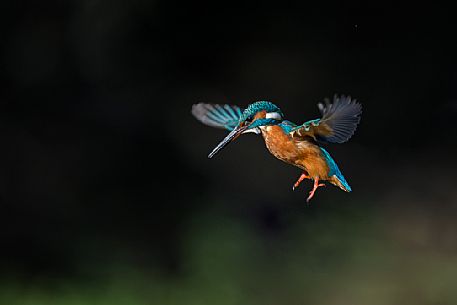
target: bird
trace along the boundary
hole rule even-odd
[[[198,103],[193,105],[191,111],[194,117],[202,123],[209,126],[229,130],[228,134],[211,152],[207,158],[211,158],[230,143],[243,134],[252,133],[262,136],[269,152],[278,159],[301,169],[301,174],[298,179],[293,185],[293,191],[306,179],[313,180],[313,186],[306,200],[308,202],[312,199],[317,189],[324,186],[326,181],[346,192],[352,192],[351,188],[334,160],[323,145],[330,143],[344,143],[352,137],[361,119],[362,105],[357,100],[345,95],[334,95],[332,100],[325,98],[323,102],[316,104],[321,114],[321,118],[306,121],[302,124],[297,124],[285,119],[282,110],[270,101],[257,101],[250,104],[243,110],[237,105]]]

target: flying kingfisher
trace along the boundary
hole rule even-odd
[[[287,163],[304,170],[293,186],[293,191],[305,179],[311,179],[314,183],[307,199],[307,203],[313,197],[317,188],[325,185],[319,181],[327,181],[345,191],[350,193],[351,189],[331,155],[320,145],[326,143],[343,143],[350,139],[354,133],[359,122],[362,110],[362,106],[349,96],[339,96],[335,95],[332,101],[325,99],[323,103],[319,103],[318,107],[322,115],[320,119],[311,120],[299,125],[285,119],[282,111],[274,104],[268,101],[258,101],[251,104],[243,111],[237,106],[199,103],[192,106],[192,113],[199,121],[209,126],[228,129],[230,132],[214,149],[207,157],[211,158],[219,151],[242,134],[249,133],[261,134],[266,144],[267,149],[277,158]]]

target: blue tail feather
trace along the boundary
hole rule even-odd
[[[345,188],[349,193],[351,189],[351,188],[345,179],[343,175],[339,169],[337,165],[333,159],[330,155],[324,148],[320,147],[320,148],[323,153],[327,163],[330,169],[329,173],[329,177],[335,175],[336,177]]]

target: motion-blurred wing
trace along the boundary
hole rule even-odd
[[[192,106],[192,114],[201,122],[206,125],[218,128],[224,128],[231,131],[238,125],[240,116],[242,115],[242,111],[238,106],[232,105],[226,105],[210,104],[200,103]]]
[[[323,118],[309,121],[293,129],[290,133],[292,137],[299,138],[311,137],[316,140],[335,143],[343,143],[350,139],[354,133],[359,122],[362,109],[361,105],[349,97],[343,96],[340,97],[334,96],[332,104],[327,98],[325,101],[325,105],[320,103],[318,106]]]

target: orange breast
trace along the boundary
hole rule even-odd
[[[268,126],[262,128],[262,134],[264,138],[266,145],[268,149],[274,156],[283,161],[289,163],[294,164],[299,155],[299,151],[289,135],[285,134],[281,127],[277,126]]]
[[[266,145],[269,151],[277,158],[285,162],[296,166],[308,172],[311,177],[319,177],[319,179],[324,179],[328,178],[329,169],[321,152],[318,146],[308,141],[297,141],[292,139],[289,135],[285,133],[281,127],[277,126],[268,126],[262,128],[262,134],[265,140]]]

